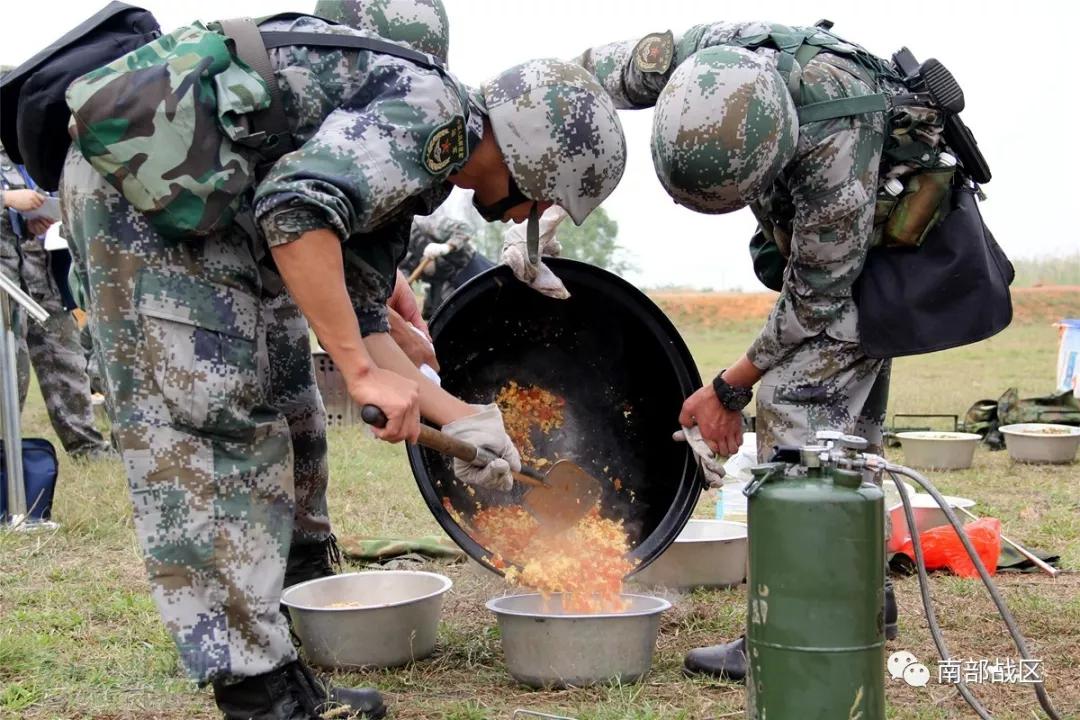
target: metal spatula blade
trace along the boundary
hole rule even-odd
[[[521,472],[513,472],[515,481],[529,488],[523,496],[522,504],[546,530],[558,530],[573,526],[596,505],[602,495],[600,483],[576,464],[567,460],[559,460],[545,473],[523,467]],[[443,433],[421,423],[418,444],[473,464],[484,466],[493,459],[490,452]],[[360,412],[364,421],[377,427],[384,427],[388,419],[380,409],[372,405],[365,405]]]
[[[601,495],[601,487],[597,480],[573,462],[566,460],[559,460],[547,471],[542,482],[537,484],[531,484],[523,497],[522,504],[545,528],[558,529],[572,526],[583,517],[599,502]]]

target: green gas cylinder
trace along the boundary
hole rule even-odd
[[[755,467],[755,479],[747,486],[749,537],[747,648],[747,717],[756,720],[884,720],[884,532],[883,491],[856,469],[842,469],[830,460],[826,446],[802,448],[803,465],[793,467],[777,464]]]

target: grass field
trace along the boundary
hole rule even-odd
[[[216,718],[211,695],[184,679],[172,645],[147,594],[120,462],[85,464],[63,459],[54,517],[63,524],[58,532],[29,536],[0,532],[0,718]],[[653,670],[643,684],[550,692],[529,691],[516,686],[505,672],[493,619],[482,603],[503,590],[500,582],[462,565],[441,568],[456,584],[445,605],[436,655],[403,669],[342,675],[340,682],[374,683],[389,695],[393,718],[458,720],[507,719],[519,707],[590,720],[664,720],[742,717],[744,702],[743,686],[683,678],[679,669],[686,649],[735,637],[744,621],[745,588],[677,596],[663,623]],[[1062,717],[1080,718],[1080,534],[1080,469],[1075,465],[1055,468],[1013,465],[1006,454],[978,450],[973,469],[933,476],[941,491],[978,499],[977,512],[1000,518],[1009,535],[1022,542],[1059,553],[1068,572],[1053,580],[1040,575],[1001,574],[998,581],[1046,676],[1048,689]],[[1008,387],[1016,385],[1024,396],[1052,390],[1056,347],[1053,318],[1080,313],[1080,290],[1018,293],[1016,323],[997,337],[972,347],[896,362],[890,412],[962,413],[974,400],[999,396]],[[439,531],[417,493],[400,448],[374,443],[356,429],[337,429],[331,433],[331,508],[338,535],[414,536]],[[728,314],[727,295],[708,299],[660,298],[679,323],[705,375],[729,363],[746,347],[760,321],[742,319],[768,308],[768,295]],[[953,656],[964,659],[1017,658],[989,602],[976,582],[935,574],[932,589]],[[951,688],[933,683],[922,689],[888,682],[889,717],[910,720],[974,717]],[[935,653],[921,613],[915,578],[899,578],[897,584],[901,612],[900,637],[889,650],[909,650],[934,671]],[[1043,718],[1027,685],[980,684],[974,688],[999,719]],[[52,437],[43,403],[34,388],[24,420],[26,435]],[[718,322],[701,322],[704,315],[721,317]]]

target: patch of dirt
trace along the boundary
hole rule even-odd
[[[762,321],[767,317],[777,298],[777,293],[657,292],[649,295],[679,327],[713,328],[722,327],[734,321]],[[1080,314],[1080,285],[1013,288],[1014,323],[1053,323],[1063,318]]]

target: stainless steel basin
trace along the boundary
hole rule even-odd
[[[449,578],[430,572],[388,570],[351,573],[313,580],[290,587],[283,593],[282,602],[289,610],[295,631],[300,638],[305,652],[312,663],[325,667],[397,666],[429,656],[434,650],[443,597],[453,584]]]
[[[661,598],[629,594],[621,596],[630,604],[624,612],[601,614],[569,614],[562,612],[560,595],[554,594],[546,598],[537,593],[494,598],[486,606],[497,615],[506,664],[511,675],[523,684],[537,688],[578,687],[616,680],[625,683],[635,682],[647,673],[651,665],[662,613],[671,607],[670,602]]]
[[[691,519],[668,549],[651,564],[630,577],[629,581],[651,587],[664,587],[683,590],[699,587],[713,588],[737,585],[745,580],[748,546],[746,524],[719,520]]]

